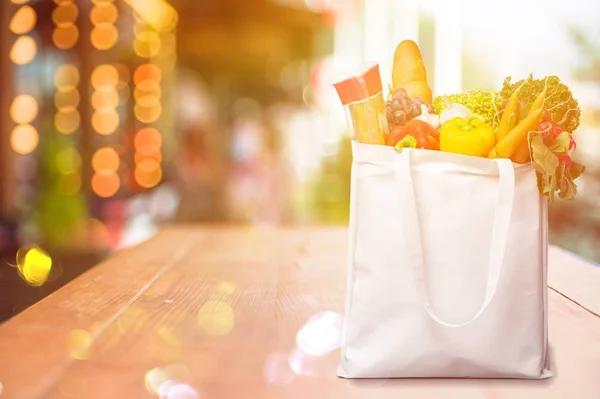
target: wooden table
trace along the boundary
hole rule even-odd
[[[346,380],[335,377],[339,351],[336,346],[344,300],[346,232],[341,229],[299,229],[183,227],[168,229],[144,244],[120,252],[0,327],[0,381],[4,389],[0,398],[103,398],[156,398],[158,389],[169,399],[206,398],[395,398],[509,398],[514,399],[555,398],[600,399],[600,269],[556,248],[551,249],[549,278],[550,340],[555,378],[542,381],[449,380]]]

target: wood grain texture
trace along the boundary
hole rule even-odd
[[[552,250],[550,275],[559,280],[549,294],[551,347],[556,378],[542,381],[442,380],[346,380],[335,377],[339,350],[319,355],[309,355],[296,349],[303,344],[296,339],[299,330],[315,315],[326,315],[329,320],[339,320],[343,311],[345,285],[346,231],[341,229],[205,228],[181,227],[167,230],[140,246],[120,252],[0,327],[0,382],[4,388],[0,398],[26,399],[31,398],[158,398],[152,386],[172,387],[176,380],[182,382],[166,398],[366,398],[561,398],[570,397],[596,399],[600,397],[600,319],[568,298],[568,294],[585,295],[594,290],[576,289],[563,280],[570,278],[584,285],[595,282],[579,276],[589,272],[582,263],[568,272],[561,270],[572,265],[556,262],[567,258]],[[322,325],[308,335],[320,349],[328,347],[331,335],[339,334],[339,326],[334,323]]]

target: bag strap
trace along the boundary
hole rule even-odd
[[[467,321],[462,323],[450,323],[443,320],[436,314],[432,307],[427,290],[425,275],[425,268],[417,206],[411,170],[411,149],[405,149],[395,158],[395,172],[396,180],[401,188],[400,192],[402,203],[406,205],[402,226],[406,243],[405,255],[413,268],[420,295],[429,316],[438,323],[446,327],[455,328],[463,327],[470,324],[480,317],[487,308],[496,294],[505,253],[513,207],[515,190],[515,176],[512,162],[508,159],[495,159],[499,172],[499,194],[498,203],[494,217],[490,255],[485,297],[482,305],[475,315]]]

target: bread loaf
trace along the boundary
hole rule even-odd
[[[394,56],[394,62],[392,76],[392,82],[394,90],[401,88],[406,90],[410,98],[420,97],[426,104],[432,104],[432,92],[427,81],[427,74],[425,65],[422,59],[418,45],[413,40],[405,40],[398,45]]]

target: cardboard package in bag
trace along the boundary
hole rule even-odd
[[[517,165],[506,159],[491,160],[436,151],[404,149],[400,154],[390,147],[353,142],[353,155],[347,290],[344,327],[338,376],[349,378],[440,377],[508,378],[544,379],[551,375],[547,353],[547,310],[546,287],[547,255],[547,219],[546,200],[538,192],[535,171],[528,165]]]

